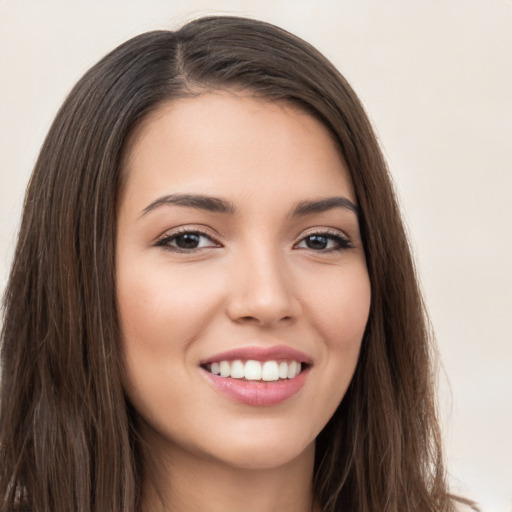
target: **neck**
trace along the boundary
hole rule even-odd
[[[141,510],[145,512],[166,512],[170,511],[189,512],[259,512],[320,512],[319,508],[313,504],[313,489],[312,484],[314,460],[314,444],[305,449],[297,458],[279,467],[265,468],[249,468],[233,467],[220,461],[187,452],[175,446],[164,451],[159,449],[156,453],[159,457],[146,457]]]

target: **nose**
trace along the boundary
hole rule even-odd
[[[265,251],[260,250],[249,255],[245,253],[238,257],[231,276],[230,292],[227,307],[227,316],[236,323],[250,323],[266,327],[274,326],[295,321],[301,312],[300,303],[295,293],[293,280],[289,274],[284,258],[267,250]]]

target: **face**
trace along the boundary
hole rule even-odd
[[[127,180],[121,194],[118,216],[117,261],[118,307],[126,366],[125,391],[158,449],[205,457],[234,467],[269,468],[290,462],[314,446],[314,441],[343,398],[355,369],[370,306],[370,286],[357,219],[354,190],[344,161],[326,128],[312,117],[285,103],[272,103],[241,94],[218,92],[167,103],[146,119],[132,139],[125,164]]]

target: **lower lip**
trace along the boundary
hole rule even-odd
[[[248,381],[244,380],[218,376],[207,371],[203,370],[206,376],[216,389],[226,396],[240,403],[255,406],[268,406],[277,405],[286,401],[299,392],[305,383],[310,368],[305,368],[296,378],[279,381],[268,382],[262,381]]]

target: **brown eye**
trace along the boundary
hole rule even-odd
[[[177,233],[168,235],[160,239],[155,245],[171,251],[184,252],[198,250],[205,248],[218,247],[220,246],[209,236],[204,233],[197,231],[184,231]]]
[[[350,240],[338,234],[324,233],[315,233],[305,237],[298,243],[296,247],[302,249],[307,249],[318,252],[322,252],[339,251],[353,247]]]
[[[181,249],[196,249],[200,243],[201,235],[194,233],[186,233],[181,235],[175,236],[173,240],[175,246]]]
[[[305,238],[305,242],[306,246],[310,249],[317,250],[322,250],[327,248],[328,244],[329,241],[327,237],[319,235],[312,235]]]

